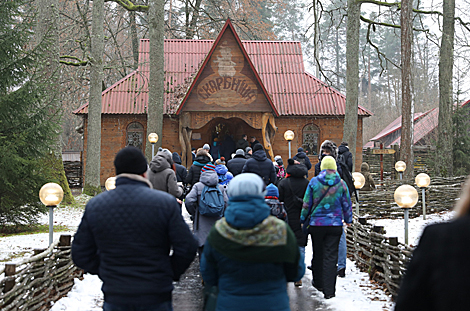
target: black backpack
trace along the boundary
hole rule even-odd
[[[341,179],[343,179],[347,186],[349,191],[350,197],[352,198],[353,193],[355,194],[356,198],[356,200],[358,200],[358,196],[354,185],[354,180],[352,175],[348,167],[344,161],[344,156],[343,158],[341,154],[338,158],[337,165],[341,165],[341,176],[340,174]]]

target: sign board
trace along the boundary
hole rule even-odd
[[[394,154],[395,152],[395,150],[393,149],[373,149],[372,152],[372,154]]]

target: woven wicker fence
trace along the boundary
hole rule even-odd
[[[71,257],[71,235],[62,235],[59,240],[53,244],[47,249],[35,250],[35,255],[18,263],[5,264],[5,268],[0,270],[0,275],[4,274],[4,276],[0,281],[0,309],[3,311],[16,310],[49,310],[51,306],[51,302],[56,301],[67,294],[74,285],[74,278],[82,276],[82,270],[78,269],[73,263]]]
[[[365,218],[360,218],[347,228],[346,234],[348,257],[356,262],[356,265],[360,270],[368,273],[371,280],[374,280],[383,285],[390,294],[391,292],[392,297],[396,297],[400,285],[401,279],[406,269],[407,264],[411,258],[413,248],[398,242],[398,238],[394,237],[387,237],[382,234],[384,229],[382,226],[374,226],[367,223]]]
[[[419,194],[419,200],[414,208],[409,209],[409,214],[411,218],[422,215],[422,201],[421,190],[414,185],[414,180],[407,181],[405,180],[386,180],[383,185],[377,187],[377,190],[371,191],[359,191],[360,211],[361,216],[367,216],[368,219],[379,218],[403,218],[403,212],[394,201],[394,192],[401,184],[407,184],[415,186]],[[426,190],[426,209],[427,213],[434,213],[449,210],[454,206],[456,200],[459,196],[462,185],[466,180],[468,176],[460,176],[458,177],[444,178],[432,177],[430,186]]]

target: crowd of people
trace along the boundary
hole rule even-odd
[[[126,147],[117,154],[114,162],[117,176],[116,189],[101,194],[89,201],[72,245],[72,256],[76,265],[91,273],[98,274],[103,281],[104,310],[172,310],[171,301],[172,281],[177,281],[198,253],[203,284],[212,298],[216,287],[215,310],[248,310],[290,310],[286,286],[289,281],[301,287],[305,268],[305,248],[310,234],[312,242],[313,259],[309,266],[313,275],[312,285],[324,294],[326,300],[335,297],[337,276],[345,277],[346,247],[344,227],[352,222],[351,190],[347,179],[352,170],[352,157],[345,142],[338,149],[333,141],[322,143],[314,178],[308,179],[308,172],[313,166],[303,148],[299,148],[296,155],[284,162],[281,156],[276,156],[273,161],[269,159],[262,145],[253,137],[250,146],[245,135],[235,144],[237,149],[228,159],[212,151],[208,143],[193,152],[193,162],[188,171],[182,164],[180,154],[161,148],[148,165],[141,151],[133,147]],[[192,233],[183,219],[181,209],[184,205],[193,220]],[[371,177],[369,188],[375,187]]]

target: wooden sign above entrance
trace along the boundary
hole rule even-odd
[[[178,111],[191,112],[257,112],[278,114],[273,105],[271,99],[267,94],[265,88],[248,56],[241,42],[234,31],[229,21],[227,21],[225,28],[220,34],[199,71],[192,86],[189,90]]]
[[[395,152],[395,150],[393,149],[373,149],[372,152],[372,154],[394,154]]]

